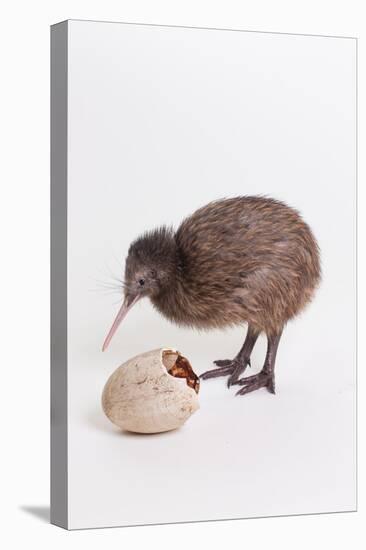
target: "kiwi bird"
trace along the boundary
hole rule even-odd
[[[156,309],[167,318],[178,325],[201,329],[211,329],[247,324],[246,338],[235,358],[214,361],[217,367],[202,374],[201,379],[228,376],[228,386],[239,385],[238,396],[263,388],[275,394],[274,372],[277,350],[286,323],[300,313],[312,299],[321,277],[319,246],[310,228],[295,209],[276,199],[260,196],[241,196],[216,200],[200,208],[184,220],[177,230],[164,226],[148,232],[139,237],[130,245],[125,265],[124,288],[124,301],[103,345],[104,351],[122,320],[135,303],[143,297],[148,297]],[[266,334],[267,350],[263,368],[258,374],[245,377],[241,376],[250,364],[251,353],[260,333]]]

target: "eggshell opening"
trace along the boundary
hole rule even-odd
[[[200,386],[200,381],[199,377],[195,374],[190,363],[187,358],[180,354],[177,350],[167,349],[162,349],[162,362],[164,366],[167,370],[168,374],[176,378],[184,378],[188,386],[193,389],[198,394]]]

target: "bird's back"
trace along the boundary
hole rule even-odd
[[[247,321],[268,332],[275,329],[299,312],[311,298],[320,277],[319,255],[316,241],[310,229],[297,212],[282,202],[269,198],[256,196],[231,198],[214,201],[196,211],[182,222],[175,235],[180,261],[180,274],[174,297],[167,301],[165,314],[180,323],[206,328],[237,324]]]

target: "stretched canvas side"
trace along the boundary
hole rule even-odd
[[[51,523],[68,528],[67,483],[67,321],[67,48],[68,26],[67,20],[51,27]]]

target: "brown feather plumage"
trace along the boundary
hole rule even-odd
[[[255,196],[217,200],[201,208],[184,220],[176,232],[163,228],[145,235],[131,246],[130,255],[139,254],[141,261],[163,277],[157,292],[150,295],[154,306],[165,316],[176,323],[204,329],[217,328],[249,322],[259,330],[267,333],[276,332],[289,320],[298,314],[311,299],[320,279],[319,249],[311,230],[296,210],[275,199]]]

